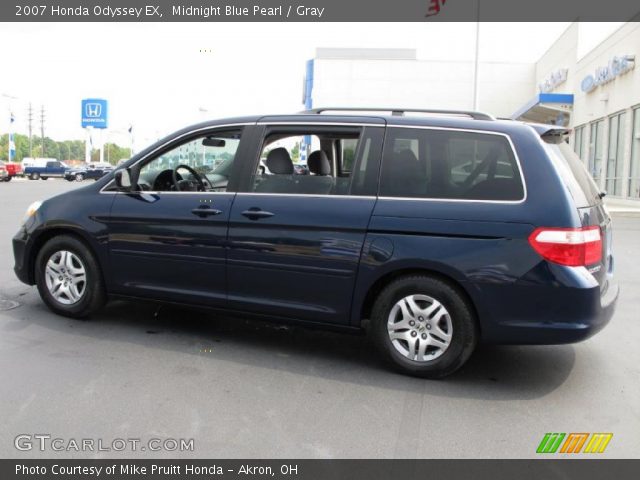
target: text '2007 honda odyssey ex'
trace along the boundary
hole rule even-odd
[[[252,316],[369,331],[382,356],[404,372],[431,378],[450,374],[466,362],[478,342],[517,344],[553,344],[583,341],[604,327],[613,314],[619,290],[612,279],[611,222],[602,202],[602,194],[566,142],[566,128],[501,120],[476,112],[419,111],[422,115],[343,109],[307,111],[296,115],[234,118],[191,126],[157,142],[96,183],[32,205],[13,243],[18,277],[27,284],[36,284],[44,302],[57,314],[83,318],[101,307],[108,298],[124,297],[195,305]],[[306,152],[309,174],[296,174],[293,163]]]

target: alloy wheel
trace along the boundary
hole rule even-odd
[[[390,340],[395,349],[407,359],[419,362],[429,362],[441,356],[450,347],[453,331],[451,317],[444,305],[437,300],[427,295],[416,294],[404,297],[394,304],[388,316],[387,329]]]

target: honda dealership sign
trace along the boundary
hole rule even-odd
[[[623,55],[612,58],[608,65],[598,68],[594,74],[587,75],[581,82],[581,88],[583,92],[588,93],[592,92],[599,86],[610,82],[619,76],[631,71],[635,65],[635,55]]]
[[[106,129],[108,127],[107,104],[107,100],[101,99],[83,99],[82,102],[81,125],[83,128],[90,127],[102,129]]]

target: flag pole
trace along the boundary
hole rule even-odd
[[[12,111],[10,111],[10,123],[8,137],[8,163],[12,162],[12,157],[15,153],[14,132],[14,123],[15,119],[14,115]]]
[[[476,27],[475,50],[474,65],[474,69],[473,102],[473,110],[479,110],[479,96],[478,87],[479,81],[478,77],[479,63],[479,50],[480,28],[480,0],[476,0],[477,2],[477,18]]]

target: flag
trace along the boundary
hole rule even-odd
[[[13,113],[11,111],[10,116],[10,123],[9,138],[9,142],[8,161],[11,162],[13,158],[15,158],[16,153],[16,149],[14,141],[13,125],[15,121],[15,117]]]
[[[427,13],[425,16],[428,17],[436,15],[440,12],[441,8],[446,4],[446,0],[428,0],[429,2]]]

